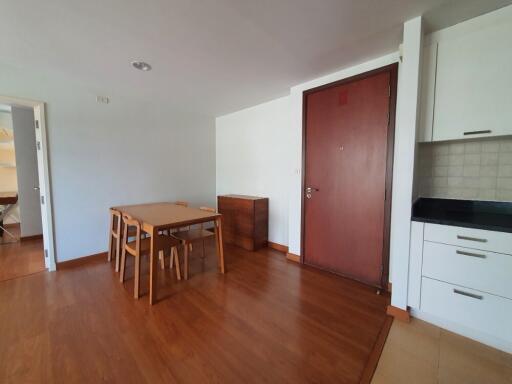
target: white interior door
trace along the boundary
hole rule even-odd
[[[34,106],[35,131],[37,150],[37,156],[38,170],[40,201],[42,224],[43,240],[44,244],[45,264],[46,268],[52,271],[56,269],[53,235],[52,210],[51,205],[49,174],[46,130],[44,108],[44,104]]]

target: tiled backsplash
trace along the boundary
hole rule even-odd
[[[423,197],[432,197],[508,201],[512,201],[512,137],[503,137],[503,138],[462,141],[428,143],[419,145],[418,161],[415,181],[419,195]]]

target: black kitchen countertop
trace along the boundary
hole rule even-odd
[[[434,198],[419,198],[414,203],[412,209],[412,220],[422,222],[464,227],[512,233],[512,202],[475,201],[471,200],[440,199]]]

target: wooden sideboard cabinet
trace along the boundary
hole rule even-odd
[[[223,196],[218,196],[218,210],[223,216],[222,220],[223,226],[223,235],[225,243],[237,245],[247,250],[253,251],[267,246],[268,236],[268,198],[239,195],[225,195]]]

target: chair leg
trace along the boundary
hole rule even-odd
[[[161,251],[163,250],[159,251],[159,258],[162,271],[164,268],[165,270],[165,255],[163,251]]]
[[[185,280],[188,280],[188,273],[189,265],[188,261],[189,245],[191,244],[184,243],[184,276]]]
[[[173,247],[171,251],[171,260],[174,260],[175,263],[177,280],[181,280],[181,275],[179,259],[178,251],[177,247]]]
[[[171,247],[170,259],[170,263],[169,268],[172,269],[174,264],[174,258],[175,260],[174,253],[175,247],[173,247],[172,249]]]
[[[205,257],[205,241],[203,238],[202,243],[202,259],[205,259],[206,255]]]
[[[119,278],[121,283],[125,282],[124,281],[125,274],[126,258],[126,251],[123,246],[121,261],[120,272],[120,276]]]
[[[112,250],[113,244],[112,237],[112,230],[110,230],[109,239],[109,244],[107,260],[109,262],[111,262],[112,258]]]
[[[139,298],[140,282],[140,255],[136,256],[135,257],[135,269],[134,288],[134,298],[137,299]]]
[[[192,252],[193,250],[193,246],[191,242],[189,245],[189,251]]]
[[[120,233],[118,237],[116,239],[115,245],[116,251],[115,270],[117,272],[119,272],[119,258],[121,250],[121,246],[122,242],[121,240],[122,234]]]

